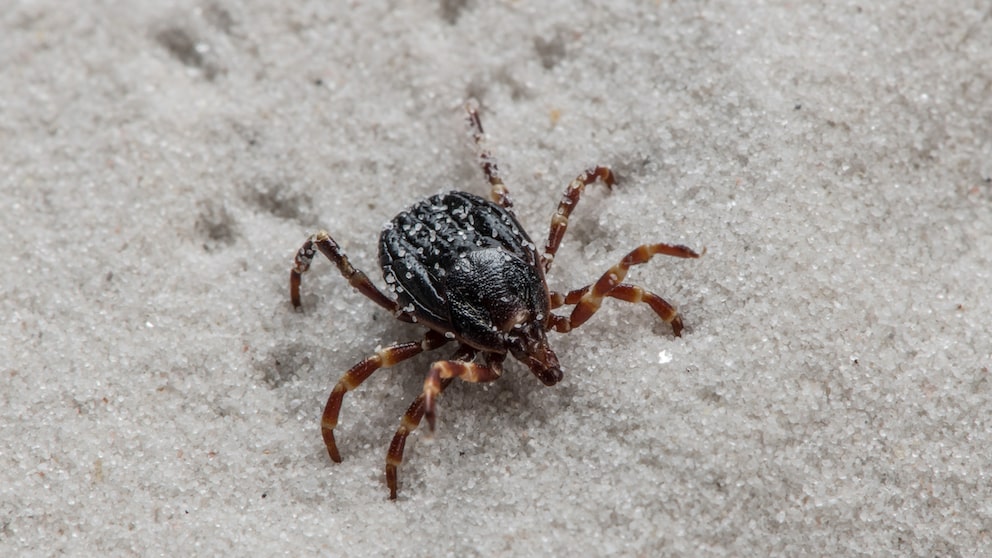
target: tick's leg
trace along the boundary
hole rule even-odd
[[[340,272],[350,285],[377,304],[391,312],[399,319],[403,321],[412,321],[411,316],[399,310],[399,305],[376,287],[363,272],[353,267],[341,249],[326,231],[319,231],[313,235],[302,245],[294,259],[294,264],[290,274],[290,291],[292,304],[296,308],[301,307],[300,291],[301,275],[308,270],[315,255],[318,250],[337,266]]]
[[[648,262],[654,255],[661,254],[684,258],[696,258],[700,256],[686,246],[663,244],[651,244],[641,246],[632,251],[608,271],[594,284],[571,292],[563,297],[559,294],[551,300],[554,305],[577,304],[568,318],[556,316],[552,325],[558,332],[567,332],[583,324],[598,310],[604,297],[608,296],[633,302],[646,302],[667,322],[671,324],[675,335],[680,337],[682,322],[674,308],[658,296],[632,285],[621,283],[630,267]]]
[[[659,296],[638,286],[625,283],[620,283],[605,295],[608,297],[615,298],[629,302],[637,303],[642,302],[648,304],[660,318],[671,325],[675,336],[679,337],[683,328],[682,320],[676,309],[668,302]],[[555,292],[551,293],[552,309],[565,305],[576,305],[592,286],[591,285],[570,292],[565,295]],[[556,316],[554,326],[557,331],[567,331],[572,328],[567,317]]]
[[[509,197],[508,191],[500,176],[496,160],[484,145],[485,137],[476,105],[472,103],[465,106],[468,117],[470,132],[476,145],[479,159],[479,163],[491,186],[491,196],[492,201],[503,207],[508,208],[512,207],[512,202]]]
[[[486,353],[487,366],[471,362],[466,362],[454,360],[440,361],[433,363],[424,384],[423,394],[425,398],[424,403],[425,413],[431,432],[435,431],[435,401],[436,397],[441,391],[441,382],[446,379],[456,378],[473,383],[481,383],[493,381],[499,378],[502,373],[502,365],[505,355],[497,353]]]
[[[552,219],[549,235],[544,254],[542,258],[546,272],[549,270],[568,226],[568,219],[578,202],[585,187],[599,178],[607,187],[612,188],[615,182],[613,173],[608,167],[598,166],[587,170],[569,184]]]
[[[341,458],[336,445],[333,431],[337,424],[343,398],[346,393],[356,388],[369,377],[372,373],[381,368],[386,368],[408,359],[424,351],[432,350],[445,344],[449,340],[441,334],[429,331],[422,341],[395,344],[379,350],[373,355],[361,361],[346,372],[340,379],[330,394],[321,419],[321,432],[330,458],[336,462],[340,462]]]
[[[396,499],[398,485],[397,478],[397,468],[402,462],[406,439],[411,432],[416,429],[423,417],[425,410],[424,406],[425,396],[423,393],[415,399],[401,419],[401,425],[397,430],[389,446],[386,459],[386,475],[391,501]],[[453,356],[452,360],[466,361],[473,359],[477,350],[462,344]],[[439,391],[443,391],[453,380],[453,377],[441,380]]]
[[[402,417],[400,426],[397,430],[390,444],[387,454],[386,473],[387,483],[390,493],[389,499],[396,500],[398,486],[397,473],[398,466],[402,463],[406,440],[409,434],[417,428],[424,414],[424,401],[425,397],[422,393],[413,402]],[[441,382],[440,388],[442,392],[454,379],[449,378]]]

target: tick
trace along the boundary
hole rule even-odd
[[[569,184],[552,219],[548,238],[541,252],[514,216],[511,201],[494,159],[483,144],[484,134],[478,112],[473,106],[466,106],[469,126],[479,154],[479,164],[490,185],[490,200],[459,190],[433,196],[413,205],[386,224],[379,237],[379,262],[387,290],[379,289],[363,272],[353,267],[339,246],[325,230],[312,235],[298,250],[290,274],[290,294],[293,307],[301,308],[300,281],[318,251],[334,263],[349,284],[399,320],[428,328],[422,339],[384,347],[346,371],[330,394],[321,419],[322,434],[330,460],[342,461],[334,435],[344,395],[359,386],[378,369],[392,366],[417,355],[453,342],[457,347],[448,359],[435,361],[427,373],[422,393],[408,407],[387,451],[385,473],[391,500],[397,498],[397,474],[407,438],[426,416],[431,432],[435,428],[437,396],[455,379],[476,383],[496,381],[501,375],[507,354],[526,365],[543,384],[553,386],[564,378],[558,357],[548,342],[547,332],[567,333],[585,323],[599,308],[605,297],[646,304],[680,336],[684,324],[676,308],[659,296],[623,280],[632,266],[643,264],[657,254],[694,259],[700,255],[685,246],[660,243],[641,245],[622,258],[593,284],[564,293],[549,290],[546,279],[568,225],[569,218],[586,186],[598,181],[611,188],[616,180],[610,168],[601,165],[586,170]],[[564,306],[574,306],[566,316],[552,312]]]

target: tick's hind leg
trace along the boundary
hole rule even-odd
[[[473,103],[465,104],[465,109],[468,114],[468,121],[471,134],[476,145],[480,166],[491,186],[491,196],[492,201],[503,207],[508,208],[512,207],[512,203],[509,197],[508,191],[500,176],[496,160],[484,145],[485,137],[479,116],[477,106]]]
[[[585,187],[593,182],[598,178],[608,187],[612,188],[615,183],[614,175],[608,167],[598,166],[587,170],[569,184],[552,219],[548,239],[542,259],[546,272],[550,269],[561,242],[567,229],[569,217],[577,204]]]
[[[307,272],[318,250],[336,265],[343,277],[357,290],[377,304],[393,313],[397,318],[406,321],[412,321],[407,314],[400,312],[398,304],[375,286],[365,273],[353,267],[341,249],[326,231],[319,231],[310,237],[301,247],[296,254],[293,267],[290,274],[290,292],[292,304],[296,308],[301,307],[300,287],[302,274]]]
[[[322,416],[321,425],[322,436],[331,460],[340,463],[341,459],[336,443],[333,431],[337,424],[343,398],[346,393],[356,388],[378,369],[389,367],[408,359],[422,352],[432,350],[445,344],[448,340],[441,334],[431,331],[421,341],[395,344],[379,350],[373,355],[363,360],[351,368],[342,376],[329,396]]]
[[[564,295],[556,294],[552,301],[555,307],[565,304],[577,304],[568,318],[555,316],[553,326],[556,331],[567,332],[583,324],[599,309],[603,298],[607,296],[633,302],[644,302],[650,305],[661,318],[672,325],[674,334],[679,337],[682,329],[682,321],[674,307],[660,297],[637,286],[621,283],[631,266],[647,263],[654,255],[661,254],[684,258],[698,258],[698,254],[685,246],[664,244],[648,244],[639,247],[629,253],[617,264],[600,277],[596,283]]]

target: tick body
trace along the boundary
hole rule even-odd
[[[458,345],[449,359],[434,362],[426,374],[423,391],[409,406],[386,454],[386,477],[391,499],[397,498],[397,474],[407,437],[425,417],[434,430],[437,397],[451,381],[487,382],[499,379],[507,354],[526,365],[541,382],[551,387],[564,377],[558,358],[548,342],[547,331],[568,332],[585,322],[597,311],[604,297],[645,303],[680,336],[683,324],[675,308],[659,296],[623,281],[630,267],[646,262],[657,253],[691,259],[699,255],[681,245],[645,244],[633,250],[594,283],[563,294],[549,290],[545,277],[565,233],[570,215],[586,186],[598,180],[611,188],[615,179],[607,166],[588,169],[569,184],[553,218],[544,251],[539,251],[513,214],[509,194],[500,177],[494,159],[482,145],[484,135],[476,109],[467,107],[469,123],[480,154],[480,165],[490,184],[490,200],[457,190],[425,199],[393,218],[384,228],[379,238],[379,262],[387,289],[379,290],[364,273],[354,268],[334,240],[324,230],[310,237],[298,251],[290,276],[291,301],[299,309],[301,277],[318,251],[331,260],[352,286],[402,321],[419,324],[428,330],[421,340],[395,344],[377,351],[347,371],[331,392],[321,420],[322,435],[331,460],[341,462],[334,434],[344,394],[362,384],[373,372],[450,343]],[[555,308],[574,306],[568,315],[554,314]]]

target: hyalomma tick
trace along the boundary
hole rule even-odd
[[[330,394],[321,421],[322,435],[331,460],[341,462],[334,435],[344,394],[357,387],[375,371],[454,341],[458,346],[449,359],[434,362],[427,373],[422,394],[409,406],[389,447],[386,459],[386,476],[391,500],[397,497],[397,472],[409,434],[425,416],[434,431],[436,398],[454,378],[470,382],[489,382],[500,378],[507,353],[523,363],[548,387],[562,380],[563,372],[545,334],[552,329],[563,334],[583,324],[597,311],[605,297],[646,304],[680,336],[684,324],[675,308],[661,297],[638,286],[622,282],[629,269],[659,254],[692,259],[699,255],[683,245],[644,244],[631,251],[594,283],[564,294],[549,290],[545,278],[566,230],[569,217],[586,186],[598,180],[612,188],[615,175],[603,165],[586,170],[569,184],[554,215],[543,253],[538,250],[513,214],[511,201],[492,155],[483,147],[483,131],[476,108],[466,107],[470,127],[479,152],[481,167],[490,184],[490,201],[469,193],[454,191],[425,199],[393,218],[384,228],[379,238],[379,260],[388,293],[375,286],[364,273],[353,267],[335,241],[324,230],[312,235],[298,251],[290,276],[291,303],[299,309],[301,275],[308,270],[317,250],[333,262],[352,286],[400,320],[425,326],[428,330],[421,340],[395,344],[377,351],[347,371]],[[575,306],[566,317],[551,311],[566,305]],[[474,362],[479,355],[485,363]]]

